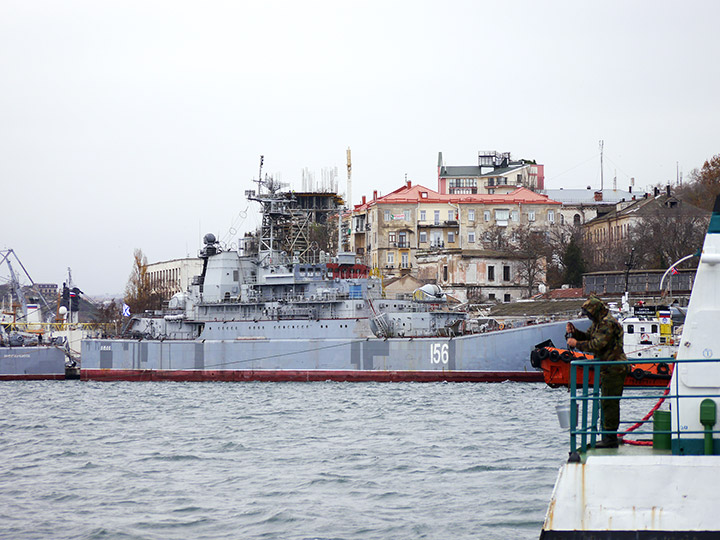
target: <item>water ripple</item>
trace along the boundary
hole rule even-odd
[[[537,538],[558,468],[567,452],[566,435],[558,429],[553,406],[566,395],[537,384],[500,384],[210,383],[78,383],[58,381],[2,382],[5,411],[0,426],[0,450],[5,458],[0,473],[0,518],[5,536],[15,539],[204,539],[373,540],[437,538]]]

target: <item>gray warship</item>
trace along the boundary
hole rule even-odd
[[[352,253],[338,253],[333,258],[313,248],[307,233],[310,210],[301,207],[293,193],[277,190],[264,181],[258,181],[258,190],[245,192],[249,200],[261,204],[262,224],[258,235],[240,243],[236,250],[224,250],[213,234],[206,234],[200,254],[203,264],[201,275],[195,277],[189,290],[174,295],[165,311],[133,316],[122,337],[110,339],[84,339],[81,351],[81,378],[87,380],[272,381],[453,381],[474,382],[497,381],[543,381],[542,372],[532,367],[527,358],[535,345],[548,339],[563,343],[566,320],[485,333],[476,332],[466,312],[451,309],[446,296],[436,284],[424,285],[407,298],[387,298],[380,279]]]

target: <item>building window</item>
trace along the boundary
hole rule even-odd
[[[564,224],[565,219],[563,214],[559,214],[560,222],[561,225],[565,225]]]
[[[507,226],[509,218],[509,210],[503,209],[495,210],[495,219],[498,226]]]
[[[489,210],[485,210],[484,213],[484,220],[485,222],[489,222],[490,220],[491,214]]]
[[[554,223],[555,221],[555,215],[554,210],[548,210],[548,222],[550,223]]]
[[[419,220],[421,221],[425,221],[426,219],[426,211],[424,210],[420,210],[420,215]]]
[[[408,253],[407,252],[403,252],[402,254],[401,252],[401,267],[404,268],[409,268],[408,255]]]
[[[516,184],[522,184],[522,174],[517,174]]]
[[[426,243],[427,241],[427,234],[425,231],[421,231],[419,235],[419,239],[420,243]]]
[[[448,267],[449,266],[445,265],[443,267],[443,281],[446,282],[448,281]]]
[[[455,239],[455,237],[454,232],[448,232],[448,243],[454,243]]]
[[[468,221],[472,221],[471,222],[475,221],[475,210],[473,209],[469,209],[468,212]]]
[[[503,268],[503,280],[506,281],[510,281],[510,266],[506,265],[504,265]]]
[[[495,279],[495,274],[494,270],[495,270],[494,266],[491,265],[487,267],[487,271],[488,279],[489,282],[493,282]]]
[[[581,223],[581,218],[579,214],[574,214],[573,219],[573,225],[575,226],[579,226]]]
[[[389,265],[393,265],[395,261],[394,262],[394,257],[395,253],[392,251],[388,251],[387,254],[387,264]]]
[[[511,300],[511,295],[508,293],[507,292],[504,296],[504,302],[510,302]]]
[[[386,221],[390,221],[391,219],[391,214],[390,210],[385,210],[384,213],[384,220]]]
[[[518,222],[518,217],[519,219],[518,212],[519,211],[514,210],[512,211],[511,212],[511,220],[514,222]]]
[[[435,210],[434,213],[434,222],[436,225],[440,223],[440,212],[439,210]]]
[[[489,300],[495,301],[496,297],[495,293],[489,293],[488,296]]]
[[[529,211],[528,214],[528,221],[533,222],[535,221],[535,211]]]
[[[405,210],[404,211],[404,220],[409,222],[410,220],[411,222],[411,210],[407,209]]]
[[[448,210],[448,220],[451,221],[455,219],[455,215],[454,210]]]
[[[468,234],[468,242],[470,243],[474,243],[475,241],[475,233],[474,231],[470,231]]]

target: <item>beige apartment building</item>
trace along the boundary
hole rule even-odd
[[[459,283],[466,288],[484,286],[498,289],[487,293],[484,298],[506,300],[509,293],[513,300],[521,296],[518,272],[513,270],[516,258],[507,252],[507,243],[519,227],[543,230],[556,224],[559,203],[523,187],[515,188],[511,193],[481,194],[442,194],[420,185],[413,186],[409,181],[400,188],[380,198],[376,191],[369,202],[364,196],[361,204],[354,207],[351,228],[351,249],[367,264],[387,277],[410,274],[422,279],[437,279],[440,284]],[[496,264],[498,268],[498,276],[514,276],[498,288],[492,277],[494,271],[486,268]],[[468,261],[469,253],[483,261]],[[449,269],[448,279],[443,279],[445,266]],[[476,270],[460,271],[470,264]],[[505,265],[511,267],[509,275],[504,269]],[[498,262],[486,262],[498,258],[503,259]]]

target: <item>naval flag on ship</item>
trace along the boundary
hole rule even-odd
[[[675,267],[672,267],[671,270],[671,275],[677,275],[679,273]]]
[[[130,310],[130,306],[124,303],[123,302],[122,312],[122,316],[126,317],[130,317],[131,315]]]

